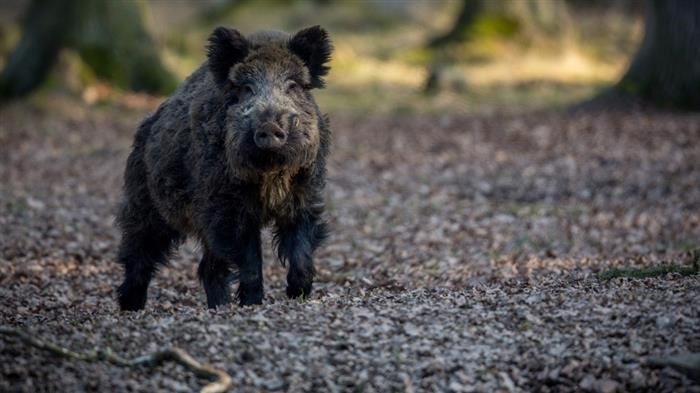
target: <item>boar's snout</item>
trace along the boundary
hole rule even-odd
[[[287,133],[279,126],[273,122],[269,121],[262,124],[256,131],[254,137],[255,144],[261,149],[268,150],[273,150],[281,148],[285,143],[287,139]]]

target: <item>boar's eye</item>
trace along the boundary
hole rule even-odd
[[[235,105],[239,103],[239,99],[237,89],[235,85],[230,81],[223,82],[225,87],[224,90],[225,92],[223,97],[225,101],[225,105],[228,106]]]
[[[226,101],[227,106],[236,105],[248,99],[255,94],[253,86],[250,84],[237,85],[232,82],[229,85],[229,93],[227,94]]]
[[[300,89],[300,85],[296,82],[292,80],[290,80],[287,82],[286,93],[288,94],[297,93]]]
[[[226,99],[226,106],[230,106],[235,105],[239,103],[239,99],[237,95],[235,94],[230,94]]]
[[[245,99],[250,97],[254,95],[255,94],[255,90],[252,84],[247,83],[240,87],[240,89],[241,99]]]
[[[255,94],[255,90],[251,84],[245,84],[234,86],[232,97],[231,104],[238,104],[250,98]]]

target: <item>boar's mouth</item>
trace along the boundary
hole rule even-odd
[[[264,172],[280,170],[288,166],[292,163],[289,157],[281,150],[272,151],[255,148],[256,151],[249,157],[251,167]]]
[[[289,143],[278,149],[272,150],[259,148],[253,143],[244,143],[243,146],[239,145],[229,145],[227,149],[227,157],[229,165],[229,169],[232,175],[244,180],[255,181],[259,179],[261,175],[273,172],[285,171],[294,174],[302,167],[310,164],[313,160],[311,156],[312,152],[301,146],[295,146]]]

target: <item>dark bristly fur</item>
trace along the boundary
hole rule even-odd
[[[289,297],[309,296],[314,278],[313,253],[328,234],[323,218],[326,157],[330,147],[328,120],[322,115],[309,89],[323,86],[332,46],[325,31],[317,25],[290,36],[282,32],[261,31],[244,38],[237,30],[218,27],[210,36],[207,51],[208,60],[185,81],[138,129],[125,171],[124,199],[116,220],[123,233],[117,260],[125,267],[124,281],[118,289],[118,299],[122,310],[138,310],[145,306],[149,281],[187,235],[194,236],[202,243],[203,253],[198,272],[205,290],[209,308],[230,302],[229,286],[234,280],[239,282],[237,297],[241,305],[260,304],[263,298],[262,258],[260,232],[263,226],[272,224],[279,258],[288,265],[287,292]]]

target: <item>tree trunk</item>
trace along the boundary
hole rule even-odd
[[[618,90],[664,106],[696,110],[700,109],[700,1],[692,0],[648,0],[647,7],[645,34],[643,40],[627,72],[616,87]]]
[[[462,3],[461,9],[450,30],[444,34],[434,38],[428,44],[429,47],[439,47],[454,42],[463,41],[466,37],[470,26],[482,10],[483,8],[483,4],[482,0],[463,0]]]
[[[165,94],[175,87],[175,81],[169,72],[163,67],[152,39],[143,25],[138,5],[135,1],[109,0],[32,0],[25,15],[20,42],[10,54],[5,67],[0,76],[0,100],[17,98],[29,93],[45,79],[62,48],[68,47],[77,50],[83,62],[91,68],[97,76],[121,88]]]
[[[572,34],[572,22],[567,4],[564,0],[520,0],[516,1],[508,0],[462,0],[462,6],[449,31],[430,40],[427,47],[435,48],[454,43],[467,41],[473,33],[484,35],[484,31],[478,32],[473,31],[475,22],[478,24],[480,18],[486,18],[486,29],[491,30],[490,34],[512,37],[518,33],[532,39],[540,37],[558,37],[562,35],[569,39]],[[476,35],[476,39],[483,38]]]
[[[38,86],[45,78],[54,63],[61,48],[65,46],[69,31],[66,27],[76,23],[77,2],[73,1],[47,0],[31,2],[23,18],[22,27],[23,35],[14,50],[9,54],[5,67],[0,75],[0,99],[6,99],[23,96]],[[60,19],[56,15],[61,15]]]
[[[97,76],[117,86],[125,89],[155,93],[168,93],[175,88],[176,83],[173,77],[163,66],[153,40],[143,24],[138,3],[134,1],[114,0],[72,0],[80,2],[80,22],[72,31],[71,44],[78,52],[82,60],[93,69]]]

